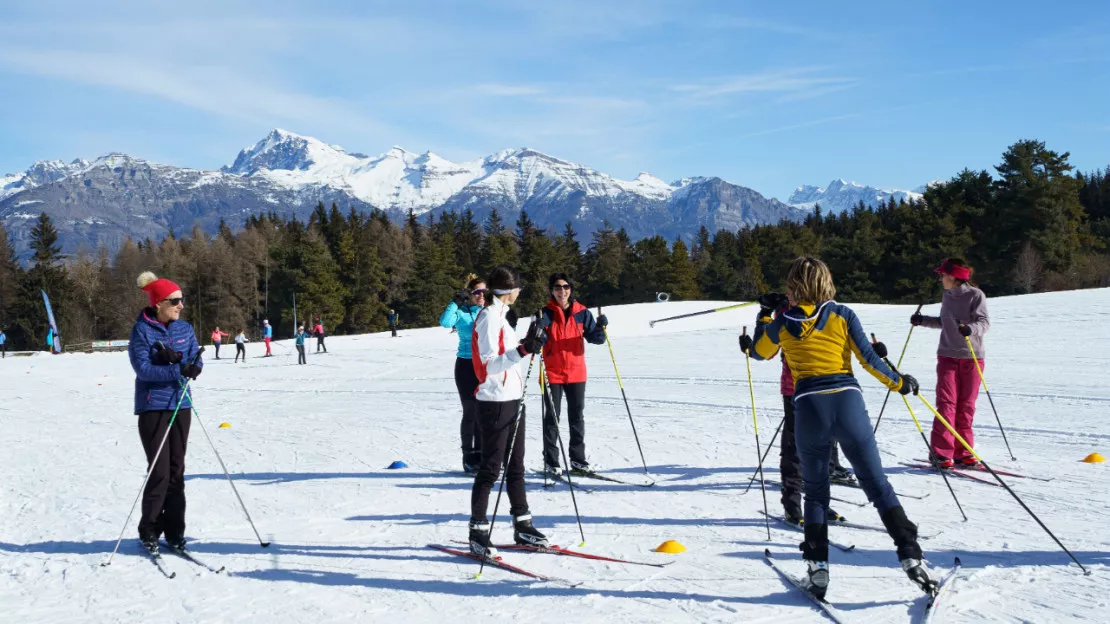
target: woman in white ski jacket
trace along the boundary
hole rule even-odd
[[[471,551],[480,556],[496,556],[490,538],[490,525],[486,513],[490,492],[498,478],[501,466],[506,465],[506,487],[514,520],[514,538],[517,543],[539,546],[549,545],[546,537],[533,527],[524,485],[525,415],[521,401],[524,383],[518,364],[524,358],[539,351],[544,341],[543,329],[537,323],[533,323],[524,339],[517,342],[514,316],[509,308],[521,293],[515,271],[505,265],[494,268],[486,282],[492,295],[474,323],[471,355],[479,385],[476,392],[478,403],[478,426],[482,455],[472,492],[469,538]]]

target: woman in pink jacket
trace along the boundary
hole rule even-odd
[[[953,427],[969,444],[974,445],[973,422],[981,379],[968,344],[969,338],[978,359],[979,367],[985,369],[985,350],[982,339],[990,327],[985,294],[970,282],[973,269],[961,258],[949,258],[935,271],[940,277],[944,290],[939,317],[926,316],[916,313],[911,318],[911,325],[941,330],[938,352],[936,400],[936,408]],[[939,421],[935,419],[931,433],[932,463],[941,468],[951,468],[956,462],[972,466],[978,462]]]
[[[227,338],[229,334],[221,331],[217,325],[211,335],[211,339],[215,348],[215,359],[220,359],[219,354],[219,350],[222,343],[222,338]]]

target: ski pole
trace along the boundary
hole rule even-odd
[[[873,435],[877,434],[877,430],[892,391],[888,389],[888,392],[885,398],[881,409],[873,430]],[[898,366],[901,366],[904,357],[914,329],[912,323],[903,348],[898,360]],[[916,310],[915,314],[919,314],[924,304],[920,303]]]
[[[762,460],[760,456],[761,446],[759,440],[758,423],[754,393],[754,385],[752,379],[750,363],[751,360],[749,352],[745,351],[745,358],[747,370],[747,375],[752,408],[754,433],[755,437],[758,466],[758,472],[761,483],[761,487],[764,507],[764,515],[768,541],[771,540],[769,521],[770,517],[767,503],[766,492],[766,486],[763,473]],[[747,336],[747,329],[745,325],[743,328],[743,335]]]
[[[936,418],[983,466],[1014,498],[1019,504],[1055,542],[1080,568],[1087,577],[1091,574],[1067,548],[1021,499],[1001,478],[974,449],[953,427],[923,396],[917,395],[923,404],[933,413]]]
[[[965,340],[976,366],[980,379],[988,398],[1008,451],[1012,460],[1017,460],[1013,454],[997,411],[994,404],[980,363],[969,336],[965,336]]]
[[[237,489],[234,482],[227,469],[212,439],[208,433],[198,413],[194,406],[193,411],[204,434],[216,456],[235,495],[247,519],[259,542],[260,547],[265,548],[270,547],[270,542],[263,541],[246,507],[244,502]],[[190,401],[192,400],[190,395]]]
[[[625,390],[620,376],[613,349],[606,328],[602,327],[613,365],[615,373],[632,429],[637,447],[640,454],[645,473],[648,474],[648,470],[631,411]],[[600,317],[602,314],[602,309],[599,305],[598,312]]]
[[[770,452],[773,447],[775,441],[784,425],[785,419],[785,414],[779,424],[769,444],[760,461],[765,461]],[[742,494],[746,494],[750,489],[757,475],[753,474],[747,486]]]
[[[130,510],[121,529],[121,532],[112,552],[107,560],[100,565],[105,566],[110,565],[122,541],[123,536],[130,521],[138,502],[142,495],[156,465],[183,402],[186,396],[186,392],[183,392],[166,427],[166,431],[150,464],[146,475]],[[194,364],[206,348],[201,346],[192,362]],[[184,386],[188,386],[189,380],[185,379]]]
[[[902,395],[903,400],[912,419],[918,430],[922,440],[925,445],[930,457],[932,454],[932,448],[924,433],[923,429],[912,408],[906,395]],[[945,482],[964,521],[968,521],[968,518],[957,498],[946,473],[942,469],[940,473]],[[883,361],[896,373],[901,376],[900,371],[890,362],[888,358],[883,358]],[[872,335],[872,343],[877,342],[873,333]]]
[[[559,429],[560,422],[556,412],[555,412],[553,400],[550,394],[550,382],[547,373],[544,357],[541,350],[540,356],[541,364],[540,372],[544,379],[544,395],[543,399],[549,407],[556,424],[556,435],[560,451],[563,461],[563,465],[567,467],[566,477],[572,500],[572,504],[574,509],[582,541],[579,546],[584,548],[585,544],[584,531],[576,501],[573,483],[571,477],[572,472],[566,451],[561,436]]]
[[[493,513],[490,524],[490,537],[492,540],[492,532],[497,515],[500,501],[503,492],[508,470],[508,464],[511,459],[519,427],[519,423],[524,407],[524,400],[527,394],[527,382],[530,377],[535,359],[535,354],[532,354],[529,361],[529,365],[522,386],[522,396],[517,408],[513,423],[513,430],[509,442],[507,453],[503,462],[503,466],[501,479]],[[481,559],[479,572],[474,577],[475,579],[479,578],[484,570],[485,558]]]
[[[688,318],[696,316],[720,312],[755,305],[758,301],[753,301],[751,302],[743,303],[692,313],[670,317],[649,321],[649,327],[654,327],[656,323],[660,323],[673,320]]]

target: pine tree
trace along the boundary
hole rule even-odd
[[[485,239],[482,246],[480,265],[482,269],[481,274],[487,274],[494,267],[502,264],[516,267],[519,261],[519,253],[513,238],[506,230],[496,209],[492,209],[485,225]]]
[[[673,245],[668,265],[667,291],[675,300],[695,300],[700,298],[701,294],[698,285],[698,274],[694,263],[690,257],[685,243],[681,239],[677,239]]]
[[[456,262],[466,274],[479,273],[482,247],[482,235],[472,210],[467,207],[457,223],[455,236],[456,252],[455,250]]]

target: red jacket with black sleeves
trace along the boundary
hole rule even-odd
[[[552,299],[542,311],[542,322],[548,336],[542,352],[551,384],[581,383],[587,381],[584,340],[594,344],[605,344],[605,332],[588,309],[575,300],[571,300],[569,315]]]

